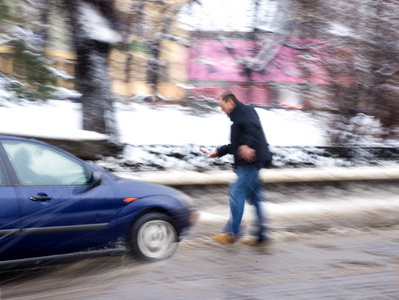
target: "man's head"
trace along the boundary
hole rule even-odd
[[[238,102],[238,100],[233,93],[227,93],[222,96],[220,101],[219,102],[220,108],[221,106],[222,111],[228,115],[230,115],[236,106]]]

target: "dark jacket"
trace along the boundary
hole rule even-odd
[[[255,150],[256,152],[256,161],[252,163],[265,167],[272,161],[272,156],[269,150],[268,144],[258,115],[254,108],[239,102],[229,116],[233,123],[231,126],[231,131],[230,144],[222,146],[217,149],[219,157],[228,154],[234,154],[234,163],[235,167],[241,165],[249,165],[251,163],[238,156],[237,152],[240,145],[246,145]]]

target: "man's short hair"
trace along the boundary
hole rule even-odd
[[[235,103],[237,104],[239,101],[233,93],[229,92],[224,94],[223,94],[221,98],[222,101],[226,102],[230,99]]]

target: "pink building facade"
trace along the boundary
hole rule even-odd
[[[212,39],[198,39],[192,46],[190,50],[189,69],[189,81],[195,87],[189,92],[194,97],[218,99],[224,91],[229,90],[235,93],[243,103],[269,106],[292,100],[287,98],[292,97],[299,101],[301,97],[301,92],[284,92],[284,90],[299,90],[306,84],[321,86],[327,86],[331,85],[328,72],[324,65],[330,58],[320,50],[323,46],[322,42],[309,39],[304,41],[297,38],[291,38],[282,43],[278,43],[261,56],[255,57],[261,49],[257,49],[253,41],[232,39],[224,42]],[[243,72],[243,60],[256,65],[262,71],[252,72],[249,76]]]

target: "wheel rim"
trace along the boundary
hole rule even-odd
[[[169,223],[165,221],[159,220],[154,220],[145,223],[140,229],[138,233],[138,246],[143,255],[150,258],[157,259],[162,259],[168,257],[173,254],[177,246],[176,239],[176,232],[173,226]]]

